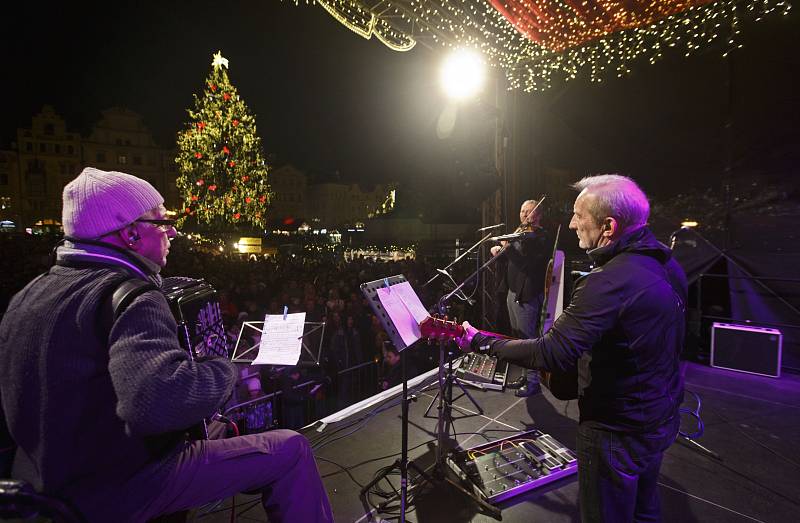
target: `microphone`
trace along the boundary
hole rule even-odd
[[[499,223],[499,224],[483,227],[478,229],[477,232],[482,232],[493,229],[501,227],[505,225],[504,223]]]
[[[522,232],[518,233],[514,233],[503,235],[491,237],[490,240],[495,241],[512,241],[535,237],[537,233],[533,232]]]

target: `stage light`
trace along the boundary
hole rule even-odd
[[[682,227],[691,228],[697,227],[700,224],[696,221],[690,220],[686,220],[680,223]]]
[[[466,48],[461,48],[452,52],[444,62],[440,76],[441,84],[446,94],[453,99],[462,100],[477,94],[482,88],[486,76],[483,57],[477,50]]]

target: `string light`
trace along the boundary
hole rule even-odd
[[[757,21],[774,12],[787,15],[791,8],[789,2],[774,0],[651,0],[632,3],[622,0],[602,0],[578,4],[561,0],[315,0],[335,19],[364,38],[375,37],[393,50],[408,51],[418,43],[431,47],[459,48],[472,47],[483,53],[488,64],[503,71],[508,81],[509,88],[530,91],[547,89],[557,80],[570,80],[585,72],[592,81],[600,82],[611,74],[623,76],[629,73],[633,61],[645,56],[651,64],[662,58],[666,49],[678,48],[687,56],[717,40],[726,40],[723,56],[742,45],[738,41],[741,20],[746,17]]]

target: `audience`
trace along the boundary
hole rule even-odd
[[[244,369],[236,400],[241,401],[280,390],[289,404],[285,405],[286,423],[294,427],[301,423],[299,411],[306,402],[314,405],[319,416],[346,406],[379,389],[399,383],[399,358],[393,348],[383,349],[391,342],[360,290],[360,284],[403,273],[428,307],[445,291],[438,285],[422,286],[435,272],[435,266],[419,260],[384,261],[362,257],[348,261],[331,253],[300,254],[271,257],[245,256],[202,247],[183,236],[172,241],[168,265],[162,276],[182,276],[206,280],[216,289],[230,345],[235,346],[243,321],[263,321],[265,314],[282,314],[285,306],[291,312],[306,312],[308,322],[325,322],[325,331],[310,335],[305,343],[315,352],[322,342],[322,361],[319,369],[293,368],[291,372],[263,368],[255,371],[260,377],[260,387],[253,377],[254,373]],[[61,237],[40,235],[0,234],[0,250],[18,255],[0,257],[0,313],[4,313],[10,297],[50,266],[50,253]],[[437,360],[433,351],[419,350],[408,353],[408,378],[432,367]],[[316,387],[313,398],[307,395],[311,388],[290,392],[291,388],[307,382],[322,383],[323,387]],[[455,310],[451,315],[463,318],[464,312],[460,303],[453,303]],[[245,332],[248,347],[258,342],[253,332]],[[358,366],[357,371],[341,373]]]

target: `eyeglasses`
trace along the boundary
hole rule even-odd
[[[168,219],[138,219],[134,222],[145,223],[149,223],[154,225],[161,231],[166,233],[175,228],[176,220]]]

